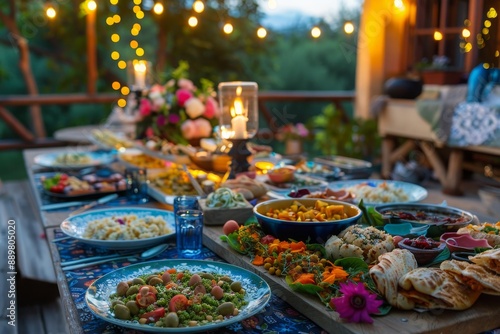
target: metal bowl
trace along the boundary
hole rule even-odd
[[[254,207],[254,213],[263,230],[281,240],[292,239],[299,241],[308,241],[312,243],[325,243],[330,236],[335,235],[358,221],[362,214],[361,210],[356,206],[352,204],[340,201],[330,200],[320,200],[329,204],[342,205],[349,218],[334,221],[314,222],[301,222],[291,221],[273,218],[266,216],[266,213],[274,209],[284,209],[289,207],[296,201],[308,207],[313,207],[318,200],[313,198],[307,199],[300,198],[298,199],[280,199],[267,201],[260,203]]]
[[[457,208],[438,205],[418,203],[399,203],[397,204],[391,204],[376,206],[375,211],[382,215],[386,224],[389,223],[395,224],[402,223],[411,223],[414,227],[425,225],[429,225],[429,228],[427,232],[427,237],[438,237],[447,232],[455,232],[473,222],[474,216],[468,212]],[[448,223],[444,220],[436,221],[417,219],[412,219],[408,217],[402,218],[396,215],[387,214],[390,212],[399,212],[401,211],[411,213],[415,216],[416,212],[422,212],[431,216],[455,219],[458,221],[452,223]]]

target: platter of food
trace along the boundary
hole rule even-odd
[[[280,179],[270,178],[269,175],[258,175],[256,179],[261,182],[265,184],[268,189],[280,193],[284,193],[289,192],[293,189],[303,188],[307,188],[312,191],[321,189],[327,187],[328,182],[314,178],[303,175],[296,174],[288,180],[283,181]]]
[[[159,333],[189,333],[203,331],[213,331],[248,318],[257,313],[266,306],[271,297],[271,289],[264,279],[253,273],[233,265],[219,262],[196,260],[161,260],[127,266],[100,277],[89,286],[85,296],[85,301],[94,315],[107,322],[134,330]],[[136,300],[127,299],[133,292],[137,295]],[[211,285],[214,280],[223,283],[215,286]],[[170,286],[166,291],[165,285]]]
[[[143,168],[149,171],[160,171],[172,165],[173,163],[147,154],[138,149],[133,148],[123,150],[118,153],[118,160],[128,167],[137,168]]]
[[[156,209],[128,207],[121,207],[119,208],[114,208],[94,210],[68,217],[61,223],[60,227],[63,233],[84,243],[94,246],[111,249],[136,249],[148,247],[164,242],[175,235],[175,221],[173,213],[169,211]]]
[[[51,173],[45,173],[37,175],[37,179],[44,193],[52,197],[74,199],[74,198],[91,197],[126,191],[126,182],[123,175],[112,170],[105,168],[90,173],[82,175],[78,173],[61,173],[57,172]]]
[[[109,151],[99,150],[97,151],[79,152],[75,151],[71,151],[60,153],[48,153],[35,156],[34,163],[44,167],[63,169],[76,169],[110,164],[115,158],[115,154]]]
[[[103,148],[112,149],[116,149],[131,148],[135,146],[133,141],[128,138],[122,133],[114,132],[108,129],[95,129],[91,131],[88,135],[89,140],[98,146]]]
[[[390,203],[405,203],[418,202],[426,198],[428,194],[426,189],[418,185],[406,182],[386,180],[366,179],[364,180],[359,180],[337,181],[329,183],[328,187],[334,191],[343,190],[353,194],[357,203],[363,200],[364,205],[375,206]]]

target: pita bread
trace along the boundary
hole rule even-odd
[[[400,289],[399,293],[412,302],[418,307],[426,309],[439,309],[462,310],[470,308],[475,302],[481,294],[481,288],[474,290],[468,285],[457,280],[453,274],[438,268],[417,268],[404,275],[399,282]]]
[[[500,248],[496,249],[491,249],[469,258],[472,262],[496,273],[500,275]]]
[[[492,272],[481,266],[465,262],[463,261],[451,260],[442,262],[440,266],[441,269],[448,271],[458,276],[459,279],[469,285],[473,290],[476,283],[480,284],[484,289],[482,293],[494,295],[500,295],[500,276]]]
[[[417,263],[414,256],[410,251],[402,249],[394,249],[392,252],[383,254],[378,258],[379,263],[371,268],[369,272],[371,277],[376,285],[379,292],[385,297],[389,304],[398,308],[409,310],[414,308],[415,304],[398,293],[398,285],[399,279],[407,273],[417,268]]]

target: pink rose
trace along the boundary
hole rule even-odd
[[[205,110],[205,106],[203,104],[198,98],[194,97],[191,98],[185,102],[185,106],[187,115],[192,119],[196,118],[204,114]]]
[[[219,107],[217,102],[214,98],[209,96],[206,101],[205,106],[205,112],[203,116],[209,119],[211,119],[215,117],[218,118],[220,114],[219,111],[220,113]]]
[[[180,107],[184,107],[185,104],[187,100],[189,100],[193,95],[189,90],[183,89],[179,89],[178,91],[177,89],[176,95],[178,102],[178,103]]]
[[[195,89],[195,87],[192,81],[188,79],[183,78],[178,80],[178,86],[183,89],[189,90],[190,91],[194,91]]]
[[[195,138],[203,138],[210,137],[212,132],[212,127],[209,121],[203,118],[199,118],[199,119],[194,120],[197,132]]]
[[[301,123],[297,123],[296,128],[297,131],[299,136],[302,137],[307,137],[309,134],[309,130]]]
[[[150,93],[158,93],[163,94],[165,91],[166,90],[164,86],[157,84],[156,84],[152,86],[150,90]]]
[[[181,126],[181,131],[184,138],[190,140],[188,139],[192,139],[196,137],[196,132],[197,132],[195,123],[191,120],[186,120]]]
[[[152,106],[151,102],[147,99],[141,99],[139,110],[141,115],[144,117],[149,116],[152,110]]]

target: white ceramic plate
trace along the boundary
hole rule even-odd
[[[113,208],[89,211],[73,216],[68,217],[61,223],[60,227],[65,234],[89,245],[112,249],[136,249],[149,247],[164,242],[171,237],[175,235],[175,219],[173,213],[165,210],[133,207],[123,207],[121,208]],[[159,216],[165,220],[171,232],[167,234],[151,238],[128,240],[103,240],[83,238],[87,224],[98,219],[114,217],[122,217],[131,214],[136,215],[139,219],[151,216]]]
[[[427,197],[428,193],[426,189],[418,185],[410,183],[398,181],[384,180],[365,179],[363,180],[337,181],[329,184],[328,187],[333,190],[337,190],[351,188],[356,196],[355,200],[358,204],[361,199],[363,199],[363,204],[372,206],[393,203],[408,203],[421,201]],[[399,198],[391,198],[394,191],[404,194],[407,198],[403,200]],[[363,196],[359,188],[366,185],[374,190],[369,192],[370,188],[364,188],[369,190],[366,192],[367,196]],[[384,190],[384,186],[388,185],[388,190]]]
[[[65,169],[71,169],[91,167],[110,164],[114,159],[115,155],[110,152],[104,151],[74,152],[68,151],[63,152],[51,153],[37,155],[34,159],[34,163],[41,166],[54,168]],[[76,157],[83,157],[88,161],[76,162],[69,162],[67,163],[58,161],[58,158],[62,157],[66,154],[70,159],[73,155]]]
[[[98,317],[110,323],[143,332],[170,333],[189,333],[201,331],[213,331],[217,329],[248,318],[257,313],[266,306],[271,296],[270,286],[259,276],[239,267],[224,263],[199,260],[162,260],[127,266],[109,273],[93,282],[89,287],[85,296],[85,300],[90,310]],[[150,273],[163,271],[168,268],[175,268],[179,271],[186,270],[193,272],[202,272],[215,273],[229,276],[232,280],[241,282],[246,292],[245,300],[249,303],[239,311],[238,315],[222,321],[209,323],[194,327],[165,328],[148,325],[142,325],[137,322],[116,319],[110,309],[110,303],[109,296],[114,293],[119,282],[129,280]]]

